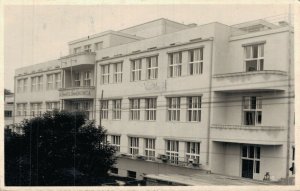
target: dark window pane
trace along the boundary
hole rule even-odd
[[[250,158],[254,158],[254,146],[250,146],[249,157]]]
[[[258,56],[258,45],[254,45],[253,48],[253,58],[257,58]]]
[[[262,59],[258,62],[260,62],[260,70],[262,71],[264,68],[264,60]]]
[[[257,60],[252,60],[250,61],[246,61],[246,71],[257,71]]]
[[[257,123],[260,124],[261,124],[262,120],[262,113],[263,112],[259,111],[257,113],[258,117],[257,115]]]
[[[260,173],[260,161],[255,161],[255,171],[256,173]]]
[[[254,125],[255,123],[255,112],[253,111],[246,111],[244,117],[245,117],[244,122],[245,125]]]
[[[256,97],[251,97],[251,109],[256,109]]]
[[[256,158],[259,159],[260,159],[260,147],[256,147]]]
[[[242,155],[243,157],[247,157],[247,146],[243,146],[242,149]]]
[[[136,172],[134,171],[129,171],[128,169],[127,174],[127,176],[131,178],[136,178]]]

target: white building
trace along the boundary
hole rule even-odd
[[[293,33],[286,22],[272,23],[260,20],[229,26],[216,22],[198,26],[194,24],[186,25],[165,19],[159,19],[118,31],[108,31],[69,42],[70,54],[52,61],[18,69],[15,76],[15,103],[16,113],[15,122],[19,122],[25,117],[30,117],[55,108],[73,111],[78,110],[85,110],[89,119],[96,120],[97,125],[102,124],[108,131],[108,141],[118,148],[120,158],[112,173],[141,179],[148,174],[184,174],[188,175],[207,172],[263,180],[269,173],[271,181],[294,176],[289,171],[294,159],[294,140]]]

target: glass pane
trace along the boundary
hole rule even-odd
[[[264,69],[264,60],[262,59],[259,60],[260,66],[260,71],[263,71]]]
[[[261,124],[262,120],[262,113],[263,112],[259,111],[257,113],[257,124]]]
[[[256,97],[251,97],[251,109],[256,109]]]
[[[244,120],[244,124],[247,125],[254,125],[255,123],[255,111],[246,111],[244,115],[245,119]]]
[[[254,146],[250,146],[249,149],[250,147],[249,154],[249,158],[254,158]]]
[[[257,71],[257,60],[252,60],[250,61],[246,61],[246,71]]]
[[[256,147],[256,157],[254,158],[259,159],[260,159],[260,147]]]
[[[253,58],[257,58],[258,56],[258,45],[254,45],[253,48]]]
[[[247,146],[243,146],[242,149],[242,155],[243,157],[247,157]]]
[[[255,161],[255,165],[256,169],[255,167],[255,173],[260,173],[260,161]]]
[[[245,48],[246,56],[247,59],[251,58],[251,47],[249,46]]]
[[[258,56],[263,57],[264,57],[264,45],[262,44],[263,45],[259,45],[259,51],[260,55]]]

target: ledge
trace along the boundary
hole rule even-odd
[[[209,127],[219,129],[231,129],[248,130],[256,130],[273,131],[280,131],[285,129],[284,127],[280,126],[259,126],[237,125],[227,125],[217,124],[213,124]]]
[[[262,71],[243,72],[228,73],[222,74],[217,74],[213,75],[213,78],[221,78],[230,77],[247,76],[261,74],[271,74],[287,76],[287,72],[278,70],[264,70]]]

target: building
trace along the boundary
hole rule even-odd
[[[118,163],[111,173],[140,179],[149,174],[176,174],[189,175],[201,173],[213,173],[262,180],[277,180],[293,176],[289,169],[294,163],[294,137],[293,30],[285,21],[273,22],[258,20],[230,26],[216,22],[198,26],[194,24],[186,25],[165,19],[159,19],[117,31],[107,31],[69,42],[69,55],[48,62],[17,69],[15,76],[15,93],[16,123],[27,117],[31,117],[56,108],[72,111],[79,110],[85,111],[88,119],[96,121],[108,130],[108,141],[119,150]]]
[[[11,94],[4,95],[4,125],[6,129],[11,129],[13,131],[17,131],[14,128],[13,124],[14,124],[13,120],[14,116],[14,95],[13,93]]]

